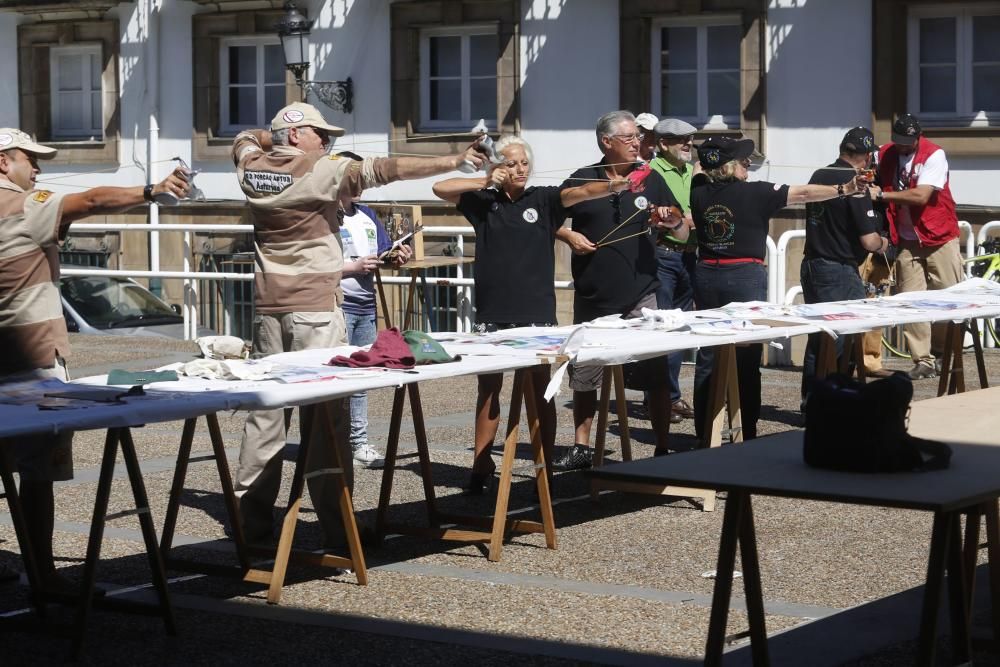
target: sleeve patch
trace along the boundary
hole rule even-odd
[[[53,193],[47,190],[39,190],[33,195],[32,199],[39,203],[44,203],[50,198]]]

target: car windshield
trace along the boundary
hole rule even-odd
[[[61,279],[61,293],[73,309],[95,328],[110,328],[175,323],[183,320],[168,305],[140,285],[131,281],[117,278],[86,276],[68,276]]]

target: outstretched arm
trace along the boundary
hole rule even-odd
[[[563,206],[569,208],[581,202],[599,198],[627,190],[630,184],[628,179],[624,177],[618,177],[609,181],[599,181],[591,182],[581,186],[572,187],[561,190],[560,197]]]
[[[64,196],[62,205],[61,226],[66,226],[84,217],[117,212],[144,203],[144,186],[124,187],[116,187],[104,186],[90,189],[81,193],[75,193]],[[153,186],[152,195],[168,192],[182,199],[191,189],[183,167],[178,167],[162,181]]]

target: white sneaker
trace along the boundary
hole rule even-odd
[[[382,468],[385,462],[384,458],[373,448],[369,444],[365,444],[358,446],[353,449],[353,454],[354,464],[369,468],[375,469]]]

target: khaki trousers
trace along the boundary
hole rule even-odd
[[[924,247],[915,241],[901,240],[896,262],[897,292],[903,292],[942,289],[956,284],[962,280],[962,263],[959,248],[959,239],[954,239],[941,246]],[[933,365],[935,359],[933,352],[941,353],[943,348],[946,325],[938,324],[919,323],[904,325],[904,336],[913,361]]]
[[[273,536],[273,510],[281,484],[283,455],[286,439],[284,409],[251,411],[247,419],[241,444],[235,485],[245,537],[250,543],[269,542]],[[347,344],[345,319],[340,309],[332,312],[299,312],[274,315],[256,315],[254,323],[253,353],[255,358],[282,352],[331,347]],[[339,538],[343,531],[339,513],[339,501],[332,475],[318,475],[308,481],[309,494],[317,513],[326,543]],[[353,488],[353,457],[348,443],[349,425],[348,399],[336,399],[327,405],[333,411],[336,434],[345,482],[349,488]],[[312,424],[300,417],[300,434],[313,434],[305,471],[336,467],[331,443],[325,440],[322,423]]]
[[[867,332],[864,336],[862,342],[864,361],[864,367],[867,374],[882,369],[882,328]],[[889,267],[882,255],[869,254],[867,259],[859,268],[862,280],[876,286],[888,284],[890,276]]]

